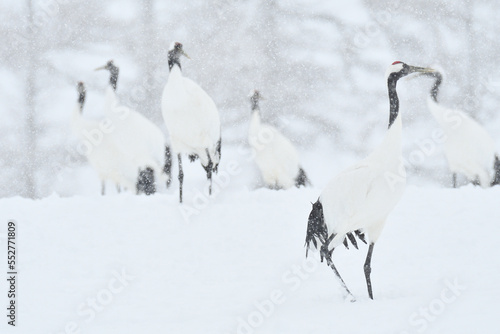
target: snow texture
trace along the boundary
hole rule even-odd
[[[19,226],[19,326],[13,330],[1,323],[2,333],[73,333],[67,328],[78,328],[83,333],[302,333],[452,333],[495,333],[500,293],[497,283],[499,279],[497,237],[500,232],[498,202],[500,188],[483,189],[471,186],[454,189],[408,186],[403,198],[391,215],[375,247],[372,265],[372,277],[375,301],[368,300],[362,266],[367,249],[364,244],[357,250],[335,249],[333,259],[358,301],[352,304],[343,300],[341,288],[330,269],[318,260],[320,254],[311,252],[307,261],[303,249],[308,213],[322,188],[304,188],[285,191],[245,188],[237,177],[245,167],[230,168],[226,163],[213,183],[221,185],[210,200],[196,193],[197,182],[203,184],[203,175],[190,180],[185,205],[180,205],[175,191],[148,197],[127,194],[62,198],[56,195],[35,201],[18,197],[0,200],[1,221],[15,218]],[[6,227],[0,233],[0,249],[6,249]],[[6,280],[1,280],[0,291],[6,291]],[[223,171],[233,177],[223,183]],[[191,172],[199,169],[198,164],[192,164]]]

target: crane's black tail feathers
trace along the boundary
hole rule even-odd
[[[500,157],[497,155],[495,155],[494,170],[494,178],[492,182],[491,181],[491,186],[498,185],[500,184]]]
[[[353,246],[357,249],[359,249],[358,246],[356,239],[356,237],[364,243],[367,244],[364,233],[360,230],[355,230],[355,231],[347,233],[346,236],[346,238],[344,238],[343,243],[346,248],[349,249],[349,245],[348,240],[350,241]]]
[[[302,186],[310,186],[311,184],[310,180],[308,179],[306,174],[304,170],[300,167],[299,166],[299,171],[297,176],[295,180],[295,185],[298,189],[299,188]]]
[[[314,204],[309,216],[305,245],[306,247],[306,258],[309,250],[313,245],[318,250],[318,242],[327,249],[328,245],[337,234],[333,233],[328,237],[328,228],[325,222],[322,203],[318,200]],[[344,246],[349,249],[348,239],[357,250],[358,246],[356,239],[356,237],[364,243],[367,244],[364,232],[360,229],[347,233],[343,241]],[[331,257],[333,249],[328,251]],[[321,254],[321,259],[323,262],[323,254]]]
[[[163,171],[167,176],[167,180],[166,185],[168,189],[170,185],[171,184],[172,176],[171,172],[172,168],[172,157],[171,150],[169,146],[165,146],[165,157]]]
[[[363,231],[358,229],[354,231],[357,237],[365,244],[367,244],[366,238],[365,237],[365,233],[364,235]]]
[[[207,178],[211,177],[212,173],[218,173],[218,166],[220,161],[221,155],[221,139],[219,139],[216,145],[216,149],[213,158],[210,154],[208,149],[206,149],[207,159],[208,157],[208,163],[206,166],[202,164],[202,166],[207,174]],[[197,154],[195,158],[198,158]]]
[[[139,169],[138,181],[137,179],[136,188],[137,194],[144,193],[147,195],[151,195],[155,193],[156,192],[155,181],[154,171],[151,167],[147,167],[143,170]]]
[[[318,241],[322,244],[324,244],[328,238],[328,229],[324,220],[323,209],[322,203],[318,199],[313,205],[308,219],[308,223],[305,243],[306,249],[306,258],[308,255],[308,250],[312,247],[311,242],[317,250],[318,248]]]

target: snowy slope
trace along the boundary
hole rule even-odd
[[[61,198],[54,196],[34,201],[20,198],[0,199],[1,222],[15,218],[19,226],[19,325],[14,331],[3,320],[0,326],[0,333],[184,333],[188,334],[267,333],[496,333],[500,297],[497,236],[500,232],[499,187],[485,190],[470,186],[454,189],[408,187],[402,201],[393,213],[374,251],[372,276],[375,300],[367,299],[362,266],[367,248],[347,251],[338,248],[333,258],[358,301],[353,303],[343,301],[340,287],[329,268],[317,261],[315,256],[306,262],[303,245],[310,202],[317,198],[320,188],[283,191],[251,190],[232,183],[188,221],[184,219],[175,192],[148,197],[125,194],[104,197],[96,196]],[[0,249],[6,249],[6,222],[0,225]],[[7,291],[6,282],[1,280],[0,291]],[[182,208],[187,209],[192,203],[187,201]]]

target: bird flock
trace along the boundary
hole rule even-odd
[[[500,155],[491,136],[475,121],[463,112],[444,107],[438,101],[438,93],[444,77],[441,72],[430,68],[413,66],[397,61],[388,66],[386,75],[389,103],[389,116],[388,129],[382,141],[369,156],[334,176],[320,194],[309,215],[305,242],[306,256],[311,248],[318,249],[320,258],[333,270],[342,287],[346,298],[356,301],[333,262],[333,251],[339,246],[358,248],[358,241],[368,244],[364,272],[369,299],[373,299],[371,276],[371,262],[373,250],[389,215],[403,195],[406,183],[406,174],[402,154],[402,118],[400,114],[397,87],[398,80],[413,73],[433,79],[427,106],[446,135],[444,151],[452,177],[453,186],[457,187],[457,175],[461,174],[471,182],[482,187],[489,187],[500,183]],[[119,69],[111,60],[97,70],[108,70],[109,76],[104,112],[105,119],[113,125],[112,131],[101,131],[98,143],[86,151],[88,162],[96,171],[102,183],[102,195],[107,181],[114,184],[118,190],[127,190],[150,195],[156,192],[160,184],[172,185],[172,157],[176,155],[178,162],[179,202],[183,202],[184,175],[182,157],[187,155],[191,162],[199,160],[206,174],[211,195],[213,174],[218,172],[222,147],[220,116],[215,102],[198,84],[183,75],[181,61],[189,58],[181,43],[173,42],[168,51],[169,74],[161,99],[161,110],[169,136],[170,146],[161,130],[153,123],[137,112],[121,104],[116,94]],[[254,153],[253,157],[266,186],[272,189],[284,189],[312,185],[300,163],[299,155],[292,142],[273,126],[262,122],[259,101],[264,99],[259,90],[251,90],[249,97],[251,114],[248,135],[248,142]],[[77,85],[78,98],[72,120],[74,131],[82,140],[96,135],[97,128],[102,130],[102,123],[83,118],[86,91],[83,81]]]

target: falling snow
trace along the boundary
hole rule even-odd
[[[463,176],[458,178],[460,189],[451,189],[452,178],[444,155],[439,125],[429,112],[426,101],[433,81],[424,77],[403,79],[397,84],[403,123],[403,154],[409,187],[389,219],[374,253],[373,274],[375,301],[366,299],[361,265],[367,250],[337,252],[334,257],[359,299],[354,304],[343,302],[340,287],[327,267],[304,257],[304,240],[310,206],[335,174],[368,155],[384,137],[388,119],[387,87],[384,76],[387,66],[396,60],[440,69],[445,78],[440,90],[440,104],[462,110],[484,126],[500,149],[500,68],[498,64],[500,3],[492,0],[374,1],[264,0],[230,1],[89,0],[85,1],[38,0],[0,1],[0,134],[0,211],[2,222],[16,218],[20,227],[19,333],[218,333],[450,333],[495,332],[500,293],[494,283],[500,279],[495,238],[500,229],[499,188],[483,189],[469,185]],[[141,113],[160,128],[168,142],[168,133],[161,114],[161,96],[168,77],[167,51],[172,41],[182,42],[191,59],[182,61],[183,74],[198,83],[213,99],[221,116],[222,157],[212,198],[206,195],[205,175],[198,163],[185,163],[185,204],[179,207],[175,166],[172,188],[159,187],[159,193],[149,197],[119,193],[108,183],[109,196],[101,197],[99,176],[89,165],[69,124],[77,101],[76,82],[83,81],[88,89],[84,118],[101,121],[109,74],[93,70],[111,59],[120,67],[117,94],[122,104]],[[292,141],[313,186],[277,192],[265,188],[247,141],[251,113],[248,92],[258,88],[266,99],[260,102],[261,117]],[[6,235],[0,221],[0,249],[5,249]],[[0,284],[0,296],[7,290],[5,282]]]

